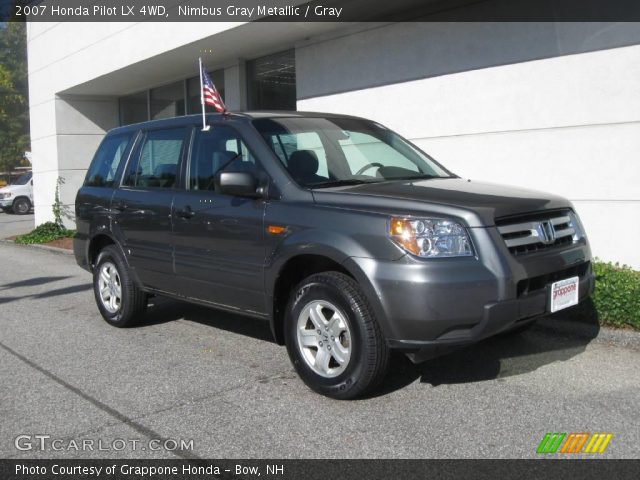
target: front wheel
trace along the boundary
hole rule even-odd
[[[125,260],[116,246],[111,245],[104,248],[98,256],[93,274],[94,295],[100,312],[105,320],[111,325],[118,327],[125,327],[133,325],[140,321],[147,304],[146,294],[137,287],[129,274]]]
[[[286,344],[289,355],[298,374],[311,389],[326,396],[338,399],[351,399],[370,391],[383,379],[388,365],[389,351],[372,309],[357,283],[352,278],[337,272],[326,272],[309,276],[296,287],[288,304],[285,320]]]
[[[19,198],[14,201],[12,208],[13,212],[18,215],[24,215],[30,212],[31,206],[31,202],[26,198]]]

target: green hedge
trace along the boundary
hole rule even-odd
[[[625,265],[607,263],[596,260],[592,263],[596,278],[596,286],[593,301],[599,323],[618,327],[629,326],[640,330],[640,271],[636,271]]]
[[[20,244],[24,244],[47,243],[60,238],[71,237],[76,233],[72,230],[68,230],[53,222],[47,222],[40,225],[30,232],[30,233],[16,237],[15,242]]]

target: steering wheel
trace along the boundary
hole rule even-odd
[[[373,162],[365,165],[358,170],[354,175],[360,175],[367,170],[374,167],[380,168],[384,166],[384,165],[378,162]]]

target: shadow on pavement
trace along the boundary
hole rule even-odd
[[[516,334],[504,334],[489,338],[479,343],[427,361],[421,364],[414,364],[404,355],[397,353],[392,356],[391,363],[387,377],[381,387],[373,396],[383,395],[402,388],[416,380],[433,385],[468,383],[497,379],[529,373],[541,367],[555,362],[568,360],[582,353],[590,342],[597,336],[600,329],[595,309],[590,301],[579,307],[581,316],[578,330],[561,330],[555,325],[575,323],[575,312],[561,312],[541,319],[529,330]]]
[[[580,312],[579,332],[568,330],[560,330],[554,327],[557,323],[577,323],[566,320],[576,316],[575,312],[564,312],[540,319],[530,330],[517,334],[503,334],[485,340],[479,343],[430,360],[420,364],[414,364],[404,355],[398,352],[393,353],[389,370],[383,384],[369,398],[384,395],[403,388],[417,380],[434,386],[485,381],[529,373],[551,363],[568,360],[583,352],[588,344],[597,336],[600,328],[595,310],[592,306],[582,306]],[[273,343],[273,338],[267,321],[221,311],[160,297],[152,297],[143,323],[135,328],[141,328],[182,319],[234,333]]]
[[[164,323],[181,319],[198,323],[219,329],[269,342],[274,343],[268,321],[213,309],[175,300],[159,297],[151,297],[144,321],[135,327],[137,328]]]
[[[0,290],[7,290],[13,288],[17,288],[29,286],[37,286],[41,285],[71,278],[70,276],[50,276],[46,277],[36,277],[23,280],[2,285],[0,285]]]

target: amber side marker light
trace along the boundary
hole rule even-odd
[[[285,232],[286,231],[286,227],[281,226],[277,225],[269,225],[267,228],[267,232],[272,235],[279,235]]]
[[[417,243],[416,234],[409,220],[400,218],[392,218],[390,224],[390,234],[392,238],[404,248],[415,255],[419,255],[420,251]]]

